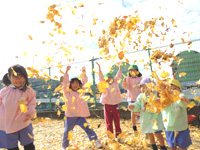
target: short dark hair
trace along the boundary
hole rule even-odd
[[[143,75],[139,72],[139,74],[137,74],[137,77],[141,77]],[[130,71],[129,70],[128,76],[131,77]],[[136,70],[138,71],[139,70],[135,69]]]
[[[81,87],[82,87],[82,83],[81,80],[80,80],[77,78],[73,78],[70,80],[70,84],[69,88],[73,90],[71,87],[71,84],[75,82],[73,81],[78,81],[78,82],[80,86]]]
[[[18,74],[22,75],[25,79],[25,84],[23,88],[20,90],[24,90],[24,91],[26,90],[28,85],[29,85],[28,79],[28,75],[25,68],[22,66],[18,64],[16,65],[14,65],[10,67],[9,66],[8,73],[6,73],[3,77],[3,83],[7,86],[8,86],[12,83],[11,82],[8,77],[9,77],[14,74],[13,71],[13,70]]]

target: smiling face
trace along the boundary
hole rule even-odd
[[[130,69],[129,72],[132,77],[136,77],[138,74],[138,70],[134,69]]]
[[[20,74],[18,72],[16,77],[13,73],[9,78],[10,80],[13,85],[18,88],[22,86],[25,82],[27,80]]]
[[[174,90],[181,91],[179,87],[172,84],[171,85],[171,90],[174,91]]]
[[[146,96],[150,95],[150,91],[151,92],[148,87],[144,84],[142,85],[140,85],[140,91],[146,95]]]
[[[74,91],[78,91],[76,90],[80,89],[80,83],[77,78],[77,81],[75,78],[70,84],[70,88]]]

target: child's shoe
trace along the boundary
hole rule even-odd
[[[96,147],[100,149],[104,148],[103,147],[102,142],[101,144],[100,140],[96,139],[94,142]]]
[[[123,141],[120,137],[119,139],[117,138],[114,140],[120,143],[123,143]]]
[[[160,150],[167,150],[166,146],[160,146]]]
[[[154,150],[158,150],[157,146],[155,145],[157,144],[153,144],[152,146],[151,144],[151,149]]]

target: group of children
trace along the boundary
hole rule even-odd
[[[167,107],[160,113],[153,113],[147,109],[145,109],[145,105],[149,96],[152,91],[145,85],[153,81],[149,78],[142,78],[142,74],[140,73],[137,65],[130,65],[129,70],[128,77],[123,80],[122,87],[127,91],[126,96],[128,103],[128,108],[131,112],[131,119],[134,131],[137,132],[135,112],[140,112],[140,126],[142,133],[147,134],[150,140],[151,147],[153,150],[157,150],[157,148],[154,136],[155,135],[159,141],[161,150],[167,150],[162,133],[165,130],[167,144],[174,150],[178,146],[180,150],[186,150],[188,146],[192,144],[187,123],[187,103],[183,97],[178,101]],[[14,65],[8,69],[8,73],[5,74],[3,78],[3,82],[6,86],[0,92],[0,148],[5,148],[9,150],[18,150],[18,140],[25,150],[34,150],[35,148],[33,141],[33,129],[31,123],[31,118],[33,118],[35,114],[36,100],[36,94],[32,88],[28,86],[28,76],[24,67],[20,65]],[[69,132],[72,131],[75,125],[79,125],[86,133],[90,141],[93,141],[97,148],[104,148],[101,142],[93,129],[87,124],[86,117],[90,116],[87,101],[83,100],[84,92],[80,92],[80,90],[84,91],[84,85],[87,81],[86,71],[84,67],[82,69],[83,77],[80,81],[78,77],[69,78],[68,73],[71,67],[67,66],[62,83],[61,81],[64,96],[68,101],[64,103],[67,105],[67,110],[65,111],[64,132],[62,144],[62,150],[66,149],[69,145]],[[110,73],[103,74],[100,65],[97,63],[99,70],[99,81],[107,82],[110,85],[105,90],[105,92],[101,93],[100,101],[104,106],[104,115],[107,131],[113,132],[113,120],[115,127],[115,140],[119,142],[124,142],[118,136],[122,131],[120,125],[120,113],[118,104],[122,102],[121,92],[120,91],[119,86],[122,74],[121,64],[115,77]],[[181,84],[177,80],[173,79],[171,81],[171,90],[176,90],[181,91]],[[20,109],[19,102],[22,98],[26,101],[27,111],[26,113],[22,113]],[[157,122],[157,129],[153,128],[155,119]],[[163,122],[163,118],[165,118],[166,122]],[[146,99],[144,101],[144,94]]]

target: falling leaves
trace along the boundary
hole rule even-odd
[[[160,76],[160,77],[164,78],[169,77],[169,73],[164,71],[163,71]]]
[[[188,73],[182,72],[180,74],[179,72],[179,77],[182,77],[186,75]]]
[[[33,39],[31,35],[28,35],[29,39],[32,40],[33,40]]]

